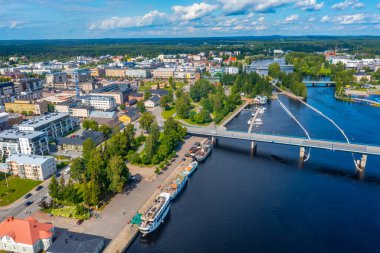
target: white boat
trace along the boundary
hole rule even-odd
[[[193,174],[196,169],[198,165],[198,162],[197,161],[193,161],[188,165],[186,166],[183,172],[183,174],[189,176]]]
[[[141,216],[142,221],[139,227],[140,232],[144,234],[147,234],[152,232],[159,227],[159,226],[164,220],[164,219],[168,213],[170,208],[170,194],[165,192],[162,192],[154,201],[145,213]]]
[[[263,114],[264,113],[266,108],[260,108],[259,111],[260,114]]]
[[[250,120],[248,120],[247,124],[250,125],[251,125],[252,121]]]
[[[263,121],[262,120],[258,118],[259,119],[255,119],[254,124],[255,126],[259,126],[263,125]]]
[[[196,160],[199,162],[200,162],[206,159],[212,150],[213,148],[213,144],[211,139],[208,139],[201,143],[201,148],[195,155]]]
[[[163,188],[162,192],[165,192],[170,194],[170,200],[173,200],[184,187],[188,179],[188,175],[183,173],[180,173],[175,180],[168,185]]]

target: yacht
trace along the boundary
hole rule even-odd
[[[164,187],[162,191],[170,194],[170,200],[173,200],[184,187],[188,179],[188,175],[183,173],[180,173],[175,180],[165,187]]]
[[[164,220],[164,219],[168,213],[170,208],[170,194],[165,192],[162,192],[154,201],[148,209],[142,216],[142,221],[139,227],[140,232],[144,234],[147,234],[152,232],[159,227],[159,226]]]

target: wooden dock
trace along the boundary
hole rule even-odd
[[[253,117],[252,119],[251,117],[251,123],[249,128],[248,133],[251,133],[252,129],[254,125],[254,123],[259,113],[259,109],[257,109],[254,116]]]

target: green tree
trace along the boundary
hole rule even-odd
[[[161,97],[160,100],[160,106],[165,110],[171,109],[170,108],[170,99],[169,95],[165,95]]]
[[[100,128],[99,126],[98,131],[103,133],[104,138],[107,139],[111,136],[112,130],[111,128],[105,125],[100,125]]]
[[[207,97],[209,93],[211,93],[215,92],[215,88],[208,80],[204,79],[200,79],[195,82],[193,86],[191,86],[190,91],[190,96],[193,101],[198,102],[202,99],[200,98],[205,98]]]
[[[91,155],[91,152],[96,149],[96,146],[94,142],[89,138],[84,141],[82,145],[82,156],[84,160],[85,164],[86,163],[88,162]]]
[[[110,182],[109,186],[109,190],[115,193],[120,193],[128,179],[129,175],[128,169],[125,163],[121,157],[119,156],[115,156],[110,159],[107,170],[107,175]]]
[[[139,121],[141,128],[147,131],[149,131],[151,124],[155,121],[155,117],[149,112],[144,112],[140,118]]]
[[[144,94],[144,101],[146,101],[152,97],[152,93],[150,91],[146,91]]]
[[[126,106],[125,104],[121,104],[120,107],[121,110],[125,110]]]
[[[278,79],[280,75],[281,71],[279,63],[275,62],[271,63],[268,67],[268,74],[274,78]]]
[[[143,113],[147,110],[146,109],[144,102],[141,100],[137,102],[136,106],[137,110],[141,113]]]
[[[174,90],[176,90],[176,85],[174,80],[173,77],[169,77],[169,80],[168,80],[170,87]]]
[[[126,138],[127,138],[128,142],[132,144],[135,138],[135,128],[133,124],[128,124],[125,128],[124,130]]]
[[[49,103],[48,106],[48,112],[54,112],[55,110],[55,106],[54,105]]]
[[[71,178],[75,180],[80,181],[83,179],[82,176],[82,175],[85,171],[84,162],[82,158],[78,157],[78,158],[73,159],[70,166],[70,174]]]
[[[57,199],[59,197],[59,193],[60,189],[59,184],[54,174],[53,175],[51,179],[51,181],[48,188],[49,195],[54,199]]]

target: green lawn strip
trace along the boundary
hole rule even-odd
[[[194,122],[190,119],[185,119],[178,117],[178,115],[174,118],[177,119],[181,120],[183,121],[190,125],[203,126],[208,126],[210,123],[211,122],[207,123],[199,124],[195,122]]]
[[[41,181],[37,181],[28,179],[23,179],[13,176],[7,176],[8,180],[9,187],[7,187],[5,177],[3,173],[1,173],[0,176],[0,206],[5,206],[10,204],[22,197],[31,190],[35,187],[41,183]]]
[[[88,210],[84,209],[83,209],[84,211],[80,213],[78,212],[76,206],[64,206],[66,207],[52,209],[51,212],[54,216],[58,216],[62,217],[79,219],[83,219],[85,220],[90,218],[90,213]]]
[[[174,107],[170,108],[172,109],[167,110],[163,110],[162,112],[162,116],[164,119],[168,119],[169,117],[173,116],[173,115],[176,111]]]

